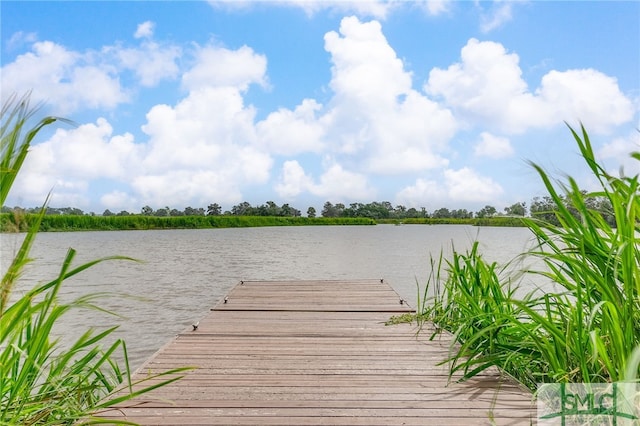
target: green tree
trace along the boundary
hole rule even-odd
[[[252,214],[259,216],[269,216],[269,209],[267,205],[263,204],[261,204],[255,208],[253,213],[249,213],[250,209],[246,212],[244,213],[248,215]]]
[[[473,213],[468,211],[465,209],[456,209],[458,210],[453,210],[450,212],[452,218],[457,218],[461,219],[472,218],[473,214]]]
[[[169,216],[170,210],[170,208],[169,207],[165,207],[157,210],[154,212],[154,216],[165,217]]]
[[[59,208],[58,210],[60,214],[69,215],[84,215],[84,213],[81,209],[69,207],[65,207],[63,208]]]
[[[141,209],[141,214],[145,216],[149,216],[153,215],[153,210],[150,206],[146,205]]]
[[[231,212],[231,214],[239,216],[248,214],[252,208],[250,204],[251,203],[249,203],[245,201],[241,203],[232,207]]]
[[[610,200],[604,196],[585,196],[585,202],[588,208],[595,211],[599,212],[602,216],[605,221],[611,226],[615,226],[615,219],[614,210]]]
[[[346,217],[358,217],[359,214],[361,209],[362,204],[360,203],[351,203],[349,207],[344,209],[342,214]]]
[[[393,212],[393,216],[400,219],[408,217],[407,216],[407,208],[403,205],[397,205],[394,210]]]
[[[445,207],[438,209],[433,212],[432,215],[433,218],[449,218],[451,217],[451,213],[448,208],[443,208]]]
[[[194,208],[190,206],[186,206],[184,210],[184,215],[187,216],[197,216],[198,214],[198,209]]]
[[[494,217],[497,213],[497,211],[495,207],[488,205],[484,207],[476,213],[476,217],[481,218]]]
[[[412,207],[406,211],[405,216],[408,218],[416,218],[423,217],[421,212],[419,212],[416,208]]]
[[[557,206],[554,200],[549,196],[545,196],[541,198],[539,197],[534,197],[530,205],[530,213],[531,217],[553,224],[558,225],[559,223],[555,213],[557,210]]]
[[[286,204],[283,204],[280,210],[280,213],[281,215],[286,217],[295,216],[294,208],[292,208],[288,203],[284,203]]]
[[[316,216],[316,209],[313,207],[309,207],[307,210],[307,217],[311,218],[315,218]]]
[[[322,217],[338,217],[337,210],[331,202],[327,201],[325,203],[321,212]]]
[[[210,204],[207,208],[207,215],[212,216],[217,216],[221,214],[222,209],[220,205],[216,203],[212,203],[214,204]]]
[[[281,214],[281,209],[275,202],[271,201],[267,201],[267,208],[266,215],[269,216],[280,216]]]
[[[525,216],[526,214],[526,203],[524,202],[517,202],[510,206],[504,208],[505,214],[509,216]]]

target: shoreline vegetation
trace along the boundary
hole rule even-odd
[[[512,217],[502,216],[482,218],[417,218],[395,219],[377,219],[362,217],[294,217],[272,216],[245,216],[227,215],[205,216],[198,215],[190,216],[161,217],[140,215],[118,216],[60,215],[42,215],[30,213],[0,213],[0,233],[27,232],[36,222],[40,221],[40,232],[98,231],[119,230],[199,229],[278,226],[329,226],[352,225],[370,225],[383,224],[406,225],[418,224],[423,225],[452,224],[482,226],[520,227],[525,226],[523,217]]]
[[[432,338],[442,331],[452,333],[454,340],[449,357],[441,362],[449,365],[450,377],[460,373],[464,381],[491,367],[497,367],[535,392],[539,383],[568,383],[639,382],[640,372],[640,176],[612,176],[597,162],[587,133],[583,126],[580,133],[570,129],[585,162],[599,186],[594,192],[581,191],[573,177],[555,181],[538,165],[531,163],[556,205],[556,224],[533,218],[523,220],[533,234],[536,246],[514,258],[515,271],[505,265],[485,261],[477,243],[467,252],[453,251],[452,257],[444,258],[442,253],[431,260],[432,271],[426,286],[418,291],[418,307],[416,316],[392,319],[389,323],[417,320],[420,326],[426,321],[436,324]],[[613,209],[611,213],[616,221],[612,224],[596,209],[590,208],[592,199],[606,197]],[[528,278],[546,281],[547,285],[524,294],[519,285]],[[630,156],[640,162],[640,152],[634,152]],[[544,266],[523,267],[536,261]]]
[[[136,261],[122,256],[110,256],[79,265],[74,263],[76,251],[70,248],[60,266],[59,272],[49,283],[34,283],[33,288],[12,299],[12,291],[30,260],[29,254],[46,211],[46,201],[39,213],[33,215],[27,226],[26,235],[0,282],[0,425],[23,425],[96,424],[105,422],[92,414],[180,379],[187,367],[152,373],[142,379],[134,381],[131,376],[126,344],[122,339],[114,339],[113,333],[117,326],[96,330],[85,324],[77,324],[84,332],[69,345],[62,345],[54,330],[61,317],[75,309],[91,309],[115,315],[95,303],[104,294],[89,294],[68,302],[59,299],[60,290],[66,280],[101,262],[110,261]],[[45,126],[68,120],[50,116],[34,122],[37,109],[29,106],[30,92],[21,97],[13,95],[2,105],[0,132],[0,204],[4,203],[27,154],[32,141]],[[111,424],[133,424],[126,421],[112,421]]]

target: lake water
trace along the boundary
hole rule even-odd
[[[405,299],[415,307],[419,283],[422,288],[430,272],[430,256],[437,258],[442,250],[449,255],[453,244],[458,252],[467,249],[477,239],[487,260],[505,263],[530,245],[532,236],[527,228],[476,227],[461,225],[378,225],[374,226],[309,226],[186,230],[44,233],[38,234],[31,256],[34,260],[27,268],[16,294],[39,283],[54,279],[69,247],[77,250],[75,265],[101,257],[116,255],[130,256],[143,262],[109,261],[89,269],[65,283],[61,295],[66,300],[90,293],[107,292],[113,294],[99,301],[99,305],[123,316],[118,318],[90,310],[78,310],[69,315],[58,331],[67,340],[90,327],[101,328],[120,323],[117,337],[124,337],[134,369],[178,333],[200,319],[240,280],[370,279],[383,278]],[[25,235],[1,234],[1,269],[3,274]]]

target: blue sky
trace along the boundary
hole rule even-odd
[[[627,156],[640,146],[640,2],[544,1],[446,1],[294,1],[126,2],[1,2],[1,99],[32,89],[32,100],[45,102],[42,113],[60,115],[77,122],[75,127],[62,125],[43,133],[32,149],[8,204],[29,207],[40,205],[53,188],[52,206],[69,206],[100,213],[106,209],[139,212],[144,205],[159,208],[205,207],[214,202],[227,209],[245,200],[256,206],[270,200],[306,211],[310,205],[320,209],[326,200],[335,203],[385,201],[432,211],[442,207],[476,211],[488,203],[499,209],[544,194],[538,179],[526,162],[531,159],[556,174],[571,173],[587,189],[593,186],[564,122],[577,125],[581,120],[590,133],[599,157],[609,169],[636,175],[640,170]]]

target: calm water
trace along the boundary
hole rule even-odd
[[[33,263],[28,266],[21,282],[22,291],[37,282],[49,281],[54,278],[69,247],[77,249],[76,264],[110,255],[130,256],[144,262],[108,261],[88,270],[68,281],[63,287],[62,297],[71,298],[88,293],[107,292],[113,294],[98,304],[120,314],[124,318],[117,318],[89,310],[79,310],[68,316],[59,332],[66,340],[89,327],[100,328],[120,323],[118,336],[126,338],[133,369],[177,334],[201,318],[240,280],[285,280],[363,278],[385,278],[403,298],[415,306],[417,291],[416,283],[424,284],[430,272],[429,256],[437,257],[442,249],[449,254],[453,243],[457,251],[467,249],[476,238],[481,242],[482,252],[488,260],[506,262],[528,246],[532,234],[525,228],[480,228],[458,225],[379,225],[375,226],[281,227],[197,230],[129,231],[56,233],[39,233],[32,253]],[[1,234],[1,268],[3,273],[22,239],[21,235]]]

